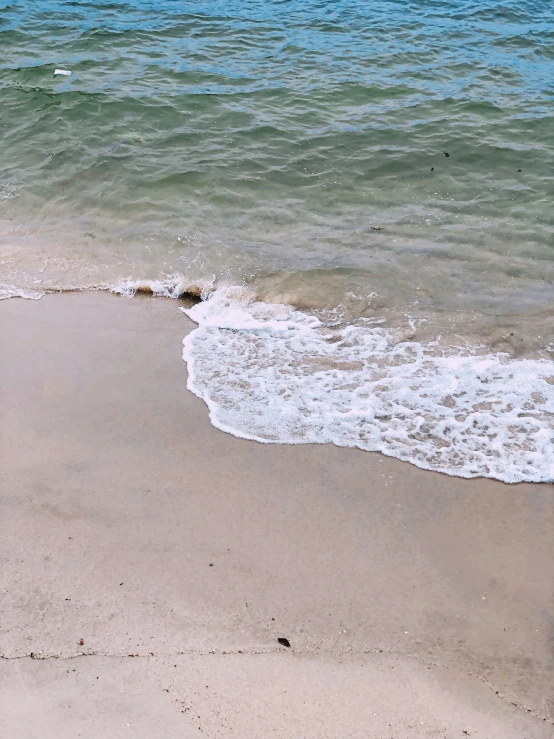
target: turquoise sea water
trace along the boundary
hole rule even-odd
[[[130,2],[38,1],[0,2],[0,276],[5,296],[21,291],[123,284],[161,280],[166,291],[242,285],[256,300],[294,306],[349,325],[371,320],[420,342],[440,338],[450,347],[480,346],[516,358],[554,358],[554,5],[543,1],[455,0],[214,1],[140,0]],[[56,68],[70,70],[71,76],[53,76]]]

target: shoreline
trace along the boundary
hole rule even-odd
[[[24,737],[37,712],[18,705],[27,690],[58,724],[51,732],[63,737],[65,661],[81,654],[73,694],[82,695],[93,672],[106,703],[108,735],[118,737],[140,714],[145,737],[148,722],[185,735],[230,736],[339,737],[348,736],[463,736],[463,731],[492,737],[551,736],[554,718],[554,667],[549,616],[554,588],[554,485],[545,483],[508,485],[492,480],[447,477],[377,453],[324,445],[270,445],[237,439],[210,426],[206,405],[186,389],[186,367],[181,358],[181,341],[195,325],[178,310],[179,303],[139,296],[131,301],[103,293],[78,292],[44,296],[40,301],[8,300],[0,302],[3,404],[2,426],[4,599],[1,652],[4,657],[1,692],[11,698],[1,734]],[[87,720],[99,726],[100,699]],[[129,699],[123,711],[116,697],[128,689]],[[291,640],[290,651],[276,643],[283,636]],[[141,655],[130,668],[129,654]]]
[[[381,303],[375,309],[376,317],[386,325],[387,330],[399,337],[408,336],[415,330],[415,340],[425,346],[436,344],[449,348],[458,348],[462,354],[500,356],[511,362],[520,359],[552,363],[554,368],[554,347],[545,337],[552,333],[552,315],[554,304],[547,303],[528,316],[529,325],[520,324],[523,314],[497,314],[472,310],[457,309],[446,313],[439,311],[417,314],[406,308],[398,312],[395,308],[393,314]],[[307,300],[299,295],[268,286],[260,292],[263,284],[216,283],[213,279],[202,278],[188,279],[182,274],[176,273],[155,278],[114,278],[114,282],[96,282],[79,284],[35,286],[0,282],[0,301],[16,298],[38,300],[46,296],[98,292],[127,297],[154,297],[180,301],[192,305],[219,291],[231,290],[244,293],[252,302],[275,303],[310,316],[329,316],[343,308],[345,312],[339,323],[355,324],[364,317],[364,311],[345,310],[342,302],[328,305],[320,299]],[[485,322],[479,329],[474,326],[478,314]],[[463,336],[459,329],[471,327],[471,331]],[[364,297],[351,295],[352,300],[364,302]],[[458,323],[458,328],[454,328],[454,318]]]
[[[380,453],[426,470],[469,479],[492,479],[507,483],[554,483],[554,432],[551,421],[554,409],[554,363],[544,356],[524,356],[481,345],[450,345],[440,336],[430,343],[406,332],[387,327],[331,322],[291,304],[269,303],[235,285],[209,290],[174,279],[155,281],[124,281],[118,285],[51,290],[38,297],[96,292],[128,297],[153,297],[170,299],[195,321],[183,354],[189,370],[188,388],[208,405],[212,425],[239,438],[265,443],[303,444],[322,443]],[[199,358],[204,367],[199,377],[191,368]],[[226,362],[229,351],[238,361]],[[226,367],[227,376],[221,379],[220,367]],[[14,292],[12,297],[35,298]],[[193,337],[203,334],[200,343]]]

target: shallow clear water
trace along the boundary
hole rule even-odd
[[[481,345],[514,358],[554,358],[554,171],[554,7],[551,3],[469,0],[278,2],[233,0],[200,3],[154,0],[99,2],[0,2],[0,281],[7,296],[19,291],[121,284],[168,278],[175,291],[230,285],[247,286],[249,298],[293,305],[348,325],[365,326],[368,319],[419,341],[439,340],[451,350]],[[56,67],[72,71],[70,76],[52,76]]]

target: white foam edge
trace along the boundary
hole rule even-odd
[[[355,325],[329,329],[315,317],[283,305],[257,302],[238,288],[214,290],[202,303],[181,310],[199,325],[183,340],[183,357],[188,369],[187,388],[207,404],[212,425],[237,437],[265,443],[327,443],[377,452],[413,463],[419,467],[461,477],[491,477],[508,483],[554,481],[554,363],[545,360],[511,359],[501,354],[484,354],[454,347],[439,351],[437,345],[397,340],[392,332],[379,326]]]
[[[187,278],[183,275],[173,274],[157,279],[139,279],[129,278],[123,279],[114,285],[103,285],[100,289],[106,289],[113,293],[128,297],[133,297],[138,293],[149,293],[156,297],[163,297],[176,299],[186,294],[205,297],[214,289],[215,277],[211,279],[193,280]]]
[[[8,284],[0,283],[0,300],[12,298],[21,298],[29,300],[37,300],[41,298],[44,293]]]

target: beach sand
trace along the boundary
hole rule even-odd
[[[173,301],[143,297],[131,300],[102,293],[50,295],[39,301],[7,300],[0,304],[1,378],[0,468],[1,504],[0,738],[234,737],[239,738],[447,737],[542,738],[554,736],[554,485],[506,485],[490,480],[462,480],[424,471],[378,454],[333,447],[264,445],[228,436],[210,426],[206,405],[186,390],[186,367],[181,358],[183,336],[194,327]],[[279,636],[290,639],[290,650],[277,642]]]

